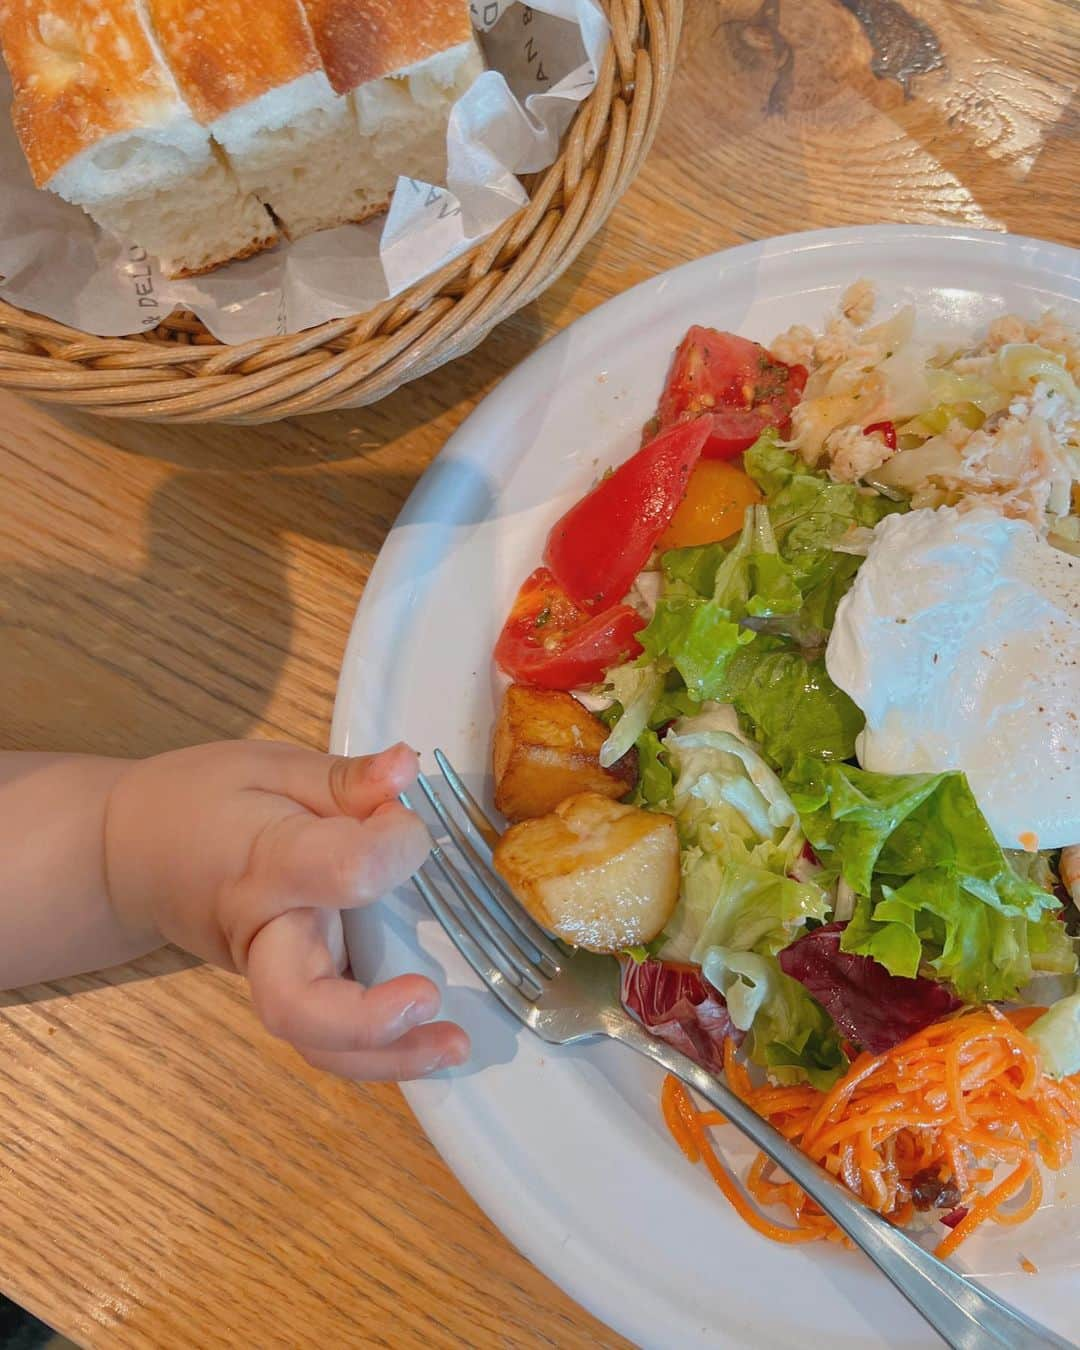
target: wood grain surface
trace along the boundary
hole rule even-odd
[[[646,171],[570,274],[474,353],[372,408],[250,430],[121,426],[0,398],[0,745],[141,755],[220,736],[284,737],[323,747],[350,617],[381,543],[417,477],[477,401],[543,339],[613,294],[669,266],[746,239],[825,225],[876,221],[964,222],[1080,244],[1080,6],[1068,0],[691,0],[676,91]],[[0,997],[0,1288],[80,1343],[95,1346],[612,1346],[623,1344],[546,1281],[488,1223],[434,1154],[395,1088],[347,1086],[315,1073],[258,1028],[242,983],[169,950],[131,967]]]

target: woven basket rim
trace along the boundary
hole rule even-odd
[[[684,0],[599,0],[609,19],[612,38],[593,91],[578,109],[555,162],[527,181],[530,200],[495,232],[408,289],[361,314],[332,320],[297,333],[228,344],[213,337],[194,315],[178,310],[149,332],[110,338],[85,333],[0,300],[0,387],[39,400],[113,416],[146,420],[261,422],[302,414],[368,404],[475,347],[495,325],[535,298],[565,270],[604,221],[640,167],[655,134],[671,82]]]

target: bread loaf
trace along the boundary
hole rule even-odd
[[[294,239],[315,230],[366,219],[387,208],[399,175],[442,183],[446,169],[446,131],[451,108],[482,68],[465,0],[137,0],[0,0],[0,42],[13,79],[15,124],[36,182],[86,209],[103,227],[157,254],[167,275],[195,274],[271,246],[281,231]]]
[[[331,88],[301,0],[217,0],[210,6],[186,0],[146,0],[147,10],[163,54],[189,107],[226,155],[242,188],[260,199],[286,234],[293,237],[349,219],[329,217],[319,209],[320,181],[332,179],[334,164],[356,144],[355,115],[348,101]]]
[[[14,122],[36,183],[87,209],[105,228],[159,256],[165,269],[176,273],[202,271],[273,245],[279,233],[258,199],[244,192],[209,136],[188,109],[135,0],[0,0],[0,42],[12,77]]]
[[[357,135],[341,148],[335,178],[326,184],[320,207],[329,222],[364,220],[388,207],[399,175],[437,184],[446,181],[446,132],[452,106],[484,67],[472,28],[468,4],[456,0],[302,0],[331,85],[338,94],[351,98]]]

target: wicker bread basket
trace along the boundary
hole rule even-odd
[[[114,417],[160,421],[261,423],[297,415],[373,403],[402,385],[471,350],[499,323],[537,296],[561,274],[597,230],[637,172],[654,136],[671,80],[683,9],[682,0],[602,0],[614,37],[593,93],[579,110],[556,162],[527,183],[531,201],[490,237],[431,276],[364,315],[336,320],[295,335],[256,340],[233,346],[220,343],[191,315],[176,314],[153,331],[126,338],[101,339],[0,302],[0,388]]]

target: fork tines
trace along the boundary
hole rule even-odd
[[[561,972],[565,959],[557,946],[526,912],[492,867],[492,844],[499,836],[496,828],[441,751],[434,752],[451,797],[466,822],[462,825],[425,775],[418,777],[419,786],[464,865],[457,865],[440,842],[436,841],[428,861],[413,879],[419,894],[466,961],[517,1017],[526,1018],[549,980]],[[412,809],[412,804],[403,793],[401,802]]]

